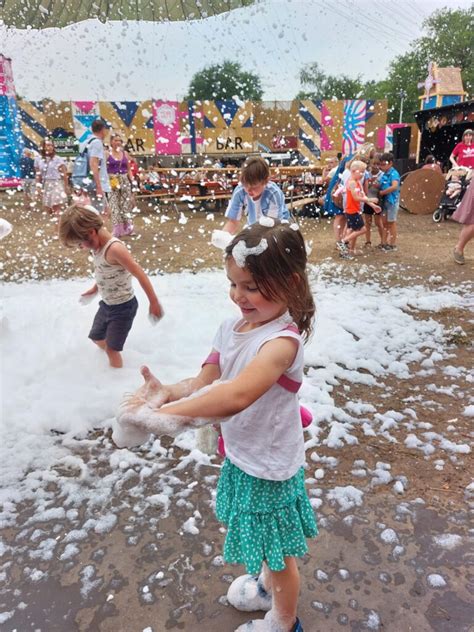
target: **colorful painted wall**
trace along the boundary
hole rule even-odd
[[[163,100],[96,102],[92,101],[56,102],[49,100],[34,102],[21,99],[17,102],[22,141],[26,146],[38,149],[45,135],[53,136],[59,153],[74,153],[80,143],[88,137],[92,121],[99,116],[106,120],[113,131],[121,134],[130,153],[136,155],[166,155],[209,154],[213,155],[248,154],[261,151],[269,152],[298,151],[311,163],[318,163],[339,152],[352,153],[365,142],[373,142],[380,151],[385,147],[387,101],[354,100],[342,101],[282,101],[255,103],[237,100],[215,101],[167,101]]]

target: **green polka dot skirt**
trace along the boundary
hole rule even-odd
[[[264,560],[272,571],[282,571],[285,567],[284,557],[302,557],[308,550],[306,538],[314,537],[318,534],[314,511],[310,504],[304,485],[304,469],[302,468],[290,479],[283,481],[273,481],[257,478],[247,474],[226,459],[223,465],[217,491],[216,508],[217,518],[227,526],[227,533],[224,546],[224,558],[226,562],[244,564],[249,574],[258,574]]]

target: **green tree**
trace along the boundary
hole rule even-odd
[[[305,65],[300,72],[300,81],[304,89],[298,93],[296,99],[310,99],[314,100],[333,99],[354,99],[363,95],[364,85],[359,74],[354,80],[346,75],[335,76],[326,74],[317,62],[313,62]]]
[[[296,98],[327,99],[335,98],[340,99],[364,98],[369,99],[388,99],[388,122],[399,122],[401,99],[403,93],[403,121],[408,122],[415,120],[412,113],[420,109],[420,96],[423,91],[417,85],[426,79],[428,62],[433,61],[439,66],[454,66],[460,68],[465,90],[472,96],[474,89],[474,43],[473,39],[474,5],[466,9],[442,9],[435,12],[423,22],[424,35],[413,42],[408,52],[393,59],[389,66],[387,78],[381,81],[370,81],[363,83],[359,74],[355,79],[344,75],[336,76],[326,75],[317,63],[306,64],[300,72],[300,80],[304,90],[298,94]]]
[[[209,66],[198,72],[192,78],[188,90],[188,94],[184,99],[201,100],[228,100],[235,96],[242,100],[262,101],[263,91],[260,78],[255,74],[243,70],[239,62],[224,61],[223,63]]]
[[[428,62],[433,61],[440,67],[451,66],[460,67],[465,90],[472,96],[474,88],[474,42],[473,37],[474,5],[467,9],[443,9],[435,12],[424,21],[423,28],[426,34],[414,41],[409,52],[396,57],[390,64],[387,80],[381,82],[381,91],[389,100],[389,122],[398,122],[400,112],[400,95],[403,90],[405,94],[403,118],[405,122],[414,121],[413,112],[420,110],[420,101],[418,97],[422,95],[422,89],[418,88],[418,83],[423,82],[427,75]]]

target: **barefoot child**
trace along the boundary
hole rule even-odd
[[[225,263],[231,299],[240,309],[241,316],[224,321],[218,331],[210,354],[197,377],[169,386],[163,386],[144,368],[145,386],[122,405],[113,437],[118,445],[124,445],[124,433],[136,433],[135,439],[142,443],[149,432],[174,435],[189,427],[198,427],[220,420],[227,453],[222,469],[217,492],[216,515],[227,527],[223,556],[227,562],[244,564],[248,574],[237,578],[229,588],[228,599],[233,606],[242,611],[266,610],[265,619],[255,619],[237,628],[237,632],[303,632],[297,616],[297,609],[300,584],[297,559],[307,552],[306,538],[316,536],[317,530],[314,514],[304,487],[304,442],[297,393],[302,381],[304,364],[303,341],[311,334],[314,306],[306,272],[307,257],[303,237],[297,228],[274,220],[269,227],[268,217],[264,225],[256,224],[240,232],[225,249]],[[188,399],[181,399],[203,387],[208,388]]]
[[[132,287],[132,274],[139,281],[149,300],[149,312],[152,318],[159,319],[163,314],[161,306],[150,281],[141,267],[133,258],[123,243],[118,239],[113,237],[105,227],[102,218],[94,208],[72,205],[61,216],[59,224],[59,236],[62,243],[67,246],[79,246],[92,250],[96,282],[93,287],[84,293],[82,297],[90,297],[99,292],[102,299],[88,337],[107,353],[111,367],[118,368],[123,366],[121,354],[124,344],[130,330],[138,308],[138,303]]]
[[[366,169],[366,163],[355,159],[350,166],[350,176],[346,184],[346,188],[345,213],[347,221],[347,226],[344,238],[345,243],[348,245],[348,251],[341,251],[341,257],[346,258],[351,258],[354,256],[356,241],[358,237],[365,234],[367,230],[361,212],[361,205],[363,202],[369,205],[376,213],[380,213],[381,209],[376,203],[376,198],[368,198],[364,191],[362,182]]]

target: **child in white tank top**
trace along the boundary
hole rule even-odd
[[[314,306],[306,272],[307,257],[304,240],[297,226],[264,217],[261,222],[245,229],[236,236],[226,249],[226,269],[230,284],[230,296],[241,312],[241,317],[225,321],[218,330],[211,352],[197,376],[165,387],[144,367],[145,386],[123,403],[114,428],[113,439],[119,447],[144,442],[150,433],[174,435],[190,427],[200,427],[220,420],[226,448],[226,457],[219,480],[216,503],[216,516],[228,527],[223,556],[227,562],[244,564],[248,573],[236,579],[229,588],[228,600],[237,610],[268,610],[264,619],[254,619],[239,627],[236,632],[302,632],[303,628],[297,616],[299,574],[296,559],[307,552],[307,538],[317,535],[315,516],[304,487],[304,440],[297,394],[303,378],[303,340],[311,334]]]
[[[82,302],[87,302],[99,292],[101,299],[89,336],[93,342],[107,353],[110,366],[116,368],[124,366],[121,353],[138,308],[132,285],[132,275],[138,280],[150,301],[149,310],[150,317],[157,319],[161,318],[163,311],[149,278],[121,241],[113,237],[105,227],[99,213],[92,207],[85,207],[78,205],[72,205],[61,216],[59,224],[59,236],[62,243],[67,246],[77,245],[93,250],[94,270],[96,282],[93,287],[81,295]]]

